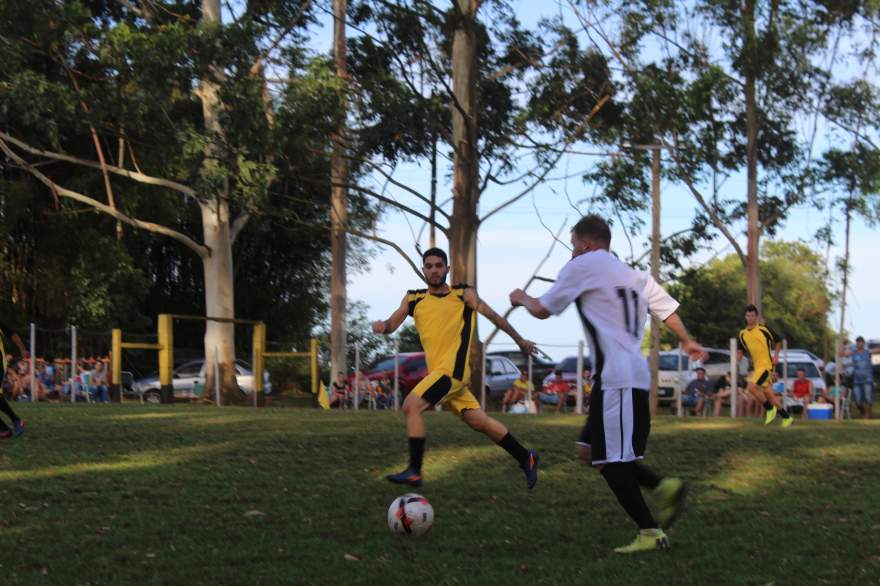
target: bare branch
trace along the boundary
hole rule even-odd
[[[398,187],[415,196],[430,206],[432,205],[430,199],[411,187],[397,180],[389,173],[376,164],[366,159],[345,154],[341,155],[346,159],[366,165],[384,177],[387,182]],[[447,220],[451,220],[451,216],[443,210],[438,208],[438,211],[445,216]]]
[[[722,233],[736,250],[737,254],[742,262],[746,263],[746,255],[733,235],[721,220],[715,210],[709,206],[701,192],[697,189],[690,174],[685,170],[679,155],[677,137],[673,136],[674,143],[674,148],[670,148],[669,151],[679,170],[682,177],[691,193],[701,207],[709,217],[712,222]]]
[[[100,163],[62,154],[35,148],[24,142],[15,138],[0,130],[0,139],[11,143],[33,155],[101,170]],[[196,194],[193,189],[177,182],[151,176],[110,165],[106,165],[106,169],[111,172],[145,184],[164,187],[177,191],[187,196],[195,198]]]
[[[401,247],[392,241],[379,237],[374,234],[372,235],[358,231],[349,227],[344,230],[350,234],[377,242],[392,248],[400,254],[420,279],[424,282],[425,278],[423,274],[414,261],[405,253]]]
[[[393,199],[378,193],[374,191],[355,184],[341,183],[331,183],[331,186],[338,187],[343,187],[350,189],[369,195],[416,217],[417,217],[441,230],[445,234],[447,234],[448,228],[437,223],[431,221],[429,217]]]
[[[537,276],[542,267],[549,259],[561,234],[565,227],[566,223],[565,220],[556,233],[547,252],[523,287],[523,291],[527,291],[530,285],[536,280],[545,280]],[[486,339],[484,343],[484,347],[489,345],[500,330],[497,326]],[[503,318],[506,320],[516,308],[512,306],[503,313]]]
[[[157,224],[133,218],[111,207],[92,198],[65,188],[57,184],[31,165],[11,149],[5,140],[0,137],[0,149],[19,166],[27,171],[44,184],[55,194],[64,197],[83,203],[118,220],[137,228],[167,236],[183,244],[192,250],[203,259],[210,257],[211,251],[209,247],[197,243],[187,236],[170,228]]]
[[[236,218],[230,228],[230,238],[232,243],[234,244],[241,231],[252,217],[250,212],[243,212]]]
[[[495,208],[489,212],[481,219],[481,223],[487,220],[493,215],[514,203],[535,189],[554,168],[556,164],[566,152],[564,148],[557,153],[556,158],[544,170],[531,185],[527,187],[518,194]],[[566,139],[565,145],[571,144],[582,132],[593,118],[610,99],[610,95],[604,95],[597,103],[571,136]]]

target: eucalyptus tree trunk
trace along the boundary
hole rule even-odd
[[[451,55],[453,86],[453,97],[451,105],[454,156],[453,165],[453,209],[449,232],[451,274],[453,283],[467,283],[475,288],[477,284],[476,261],[477,232],[479,225],[477,206],[479,195],[479,167],[477,111],[477,56],[476,15],[480,4],[479,0],[457,0],[457,12]],[[481,368],[482,350],[481,344],[473,343],[471,352],[472,388],[478,394],[482,386]],[[472,335],[479,340],[476,328]]]
[[[224,185],[216,194],[202,194],[200,205],[203,231],[203,241],[209,252],[203,256],[205,296],[205,311],[207,316],[231,320],[235,317],[233,267],[228,184]],[[227,322],[207,321],[205,333],[205,399],[213,398],[215,363],[219,357],[220,385],[223,403],[235,402],[240,398],[234,368],[235,359],[234,324]],[[216,136],[222,136],[222,127],[219,120],[220,103],[218,79],[222,72],[215,71],[202,79],[198,93],[201,99],[205,130]],[[202,0],[202,21],[219,26],[221,22],[221,11],[220,0]],[[212,144],[208,149],[209,155],[217,149]]]
[[[330,335],[331,357],[331,379],[338,372],[347,372],[347,363],[346,340],[347,335],[346,312],[347,290],[346,259],[348,211],[347,206],[347,190],[342,186],[348,182],[348,168],[345,156],[346,143],[345,116],[347,100],[344,99],[339,128],[332,136],[333,152],[331,159],[331,204],[330,208],[331,238],[331,327]],[[333,0],[334,18],[334,57],[336,68],[336,74],[340,84],[345,84],[347,79],[346,42],[345,23],[346,0]]]
[[[759,223],[757,157],[759,125],[756,96],[757,42],[755,32],[755,7],[754,0],[747,0],[743,7],[745,67],[746,147],[747,167],[747,244],[746,265],[747,297],[748,303],[753,304],[760,310],[762,306],[759,264],[760,229]]]

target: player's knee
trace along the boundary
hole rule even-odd
[[[412,415],[421,413],[428,404],[420,397],[410,394],[404,401],[402,408],[405,415]]]
[[[475,431],[480,432],[485,432],[488,424],[488,418],[484,412],[476,410],[468,410],[463,413],[464,422]]]
[[[590,446],[580,445],[579,443],[578,448],[578,456],[580,460],[587,464],[592,464],[592,451]]]
[[[635,470],[632,462],[612,462],[604,465],[600,472],[605,479],[608,485],[612,488],[628,488],[632,486],[636,483]]]

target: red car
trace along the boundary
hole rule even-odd
[[[408,392],[414,387],[428,374],[424,352],[410,352],[397,354],[399,383],[399,389],[402,395]],[[365,373],[366,378],[370,381],[383,379],[387,372],[391,384],[393,384],[394,376],[394,365],[395,355],[379,358]],[[351,385],[354,380],[354,374],[348,378]]]

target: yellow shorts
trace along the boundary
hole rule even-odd
[[[482,408],[480,404],[471,392],[466,382],[452,378],[450,374],[441,370],[436,370],[431,372],[416,385],[410,393],[422,398],[433,406],[439,403],[443,403],[450,407],[459,417],[463,411]]]
[[[756,368],[749,377],[749,382],[761,387],[768,386],[771,382],[771,371],[768,369],[758,369]]]

